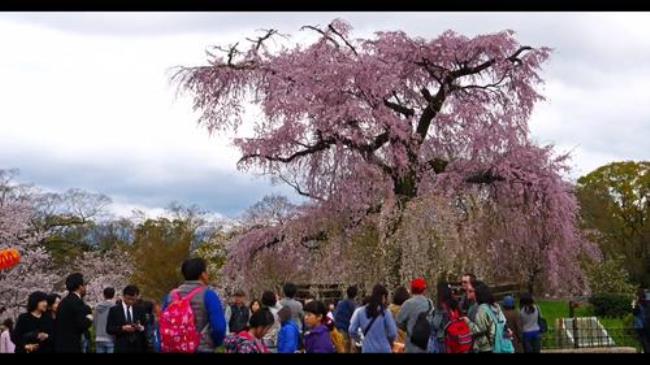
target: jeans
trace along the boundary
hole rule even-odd
[[[96,342],[95,346],[96,352],[97,353],[105,353],[110,354],[114,353],[114,343],[110,342]]]
[[[535,331],[533,332],[523,332],[523,345],[525,353],[541,353],[541,337],[539,331]]]
[[[647,354],[650,353],[650,335],[647,330],[641,329],[636,329],[637,335],[640,343],[641,343],[643,350],[643,352]]]

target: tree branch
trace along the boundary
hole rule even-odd
[[[259,37],[255,40],[249,39],[251,38],[245,38],[248,40],[256,44],[255,49],[257,51],[258,51],[264,41],[265,41],[275,34],[279,33],[278,32],[277,30],[273,29],[267,29],[269,30],[265,30],[266,34],[260,37]]]
[[[389,108],[401,114],[402,114],[408,118],[413,116],[416,112],[411,108],[409,108],[397,103],[394,103],[386,99],[384,99],[384,105]]]
[[[308,29],[313,30],[319,33],[326,39],[330,41],[335,45],[337,49],[341,47],[340,46],[338,42],[327,34],[327,33],[317,27],[308,25],[300,27],[300,30]]]
[[[322,139],[314,145],[310,147],[303,150],[297,152],[287,157],[270,156],[256,153],[252,154],[244,155],[237,163],[241,163],[249,159],[254,158],[262,158],[271,161],[279,162],[288,163],[299,157],[307,155],[327,149],[336,142],[332,139],[322,140]]]
[[[358,54],[355,48],[352,44],[350,44],[348,40],[331,25],[333,24],[329,24],[328,27],[331,31],[344,41],[344,42],[352,51],[355,55],[356,56],[358,56]]]
[[[491,184],[497,181],[505,181],[505,178],[499,175],[494,174],[491,170],[487,170],[487,171],[475,173],[476,174],[471,175],[464,180],[468,183],[485,184]]]

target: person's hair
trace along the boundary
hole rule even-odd
[[[361,305],[365,305],[369,303],[371,297],[369,296],[365,296],[362,298]]]
[[[383,298],[388,296],[388,292],[386,288],[380,284],[376,284],[373,288],[372,294],[366,308],[367,317],[372,318],[376,317],[385,310],[384,306]]]
[[[104,287],[103,293],[104,299],[110,300],[108,299],[113,299],[115,295],[115,289],[112,287],[106,287],[105,289]]]
[[[150,300],[146,300],[142,301],[142,308],[143,308],[145,313],[148,314],[153,314],[154,306],[154,302]]]
[[[324,321],[327,314],[327,310],[325,306],[321,301],[317,300],[313,300],[305,305],[303,309],[303,311],[307,313],[311,313],[317,315],[321,315]]]
[[[477,279],[477,277],[472,273],[465,273],[461,276],[465,277],[463,276],[468,276],[470,278],[470,282],[472,281],[476,281]]]
[[[123,290],[122,294],[126,296],[127,295],[132,296],[136,296],[140,293],[138,287],[134,285],[127,285]]]
[[[490,289],[486,284],[481,281],[477,281],[475,286],[473,285],[476,295],[476,301],[479,305],[482,304],[489,304],[491,305],[495,303],[495,299]]]
[[[521,295],[520,300],[520,307],[526,311],[527,313],[531,313],[535,311],[534,305],[535,301],[530,293],[525,293]]]
[[[404,302],[410,298],[410,295],[408,291],[404,286],[401,286],[397,288],[393,294],[392,299],[392,303],[396,305],[401,306]]]
[[[261,298],[261,303],[265,306],[269,307],[273,307],[276,305],[277,299],[275,293],[271,291],[264,291]]]
[[[207,271],[207,264],[204,259],[199,257],[194,257],[196,258],[191,258],[184,261],[181,267],[181,272],[185,280],[189,281],[193,281],[198,280],[203,273]]]
[[[43,301],[47,302],[48,295],[44,292],[40,291],[36,291],[29,294],[27,304],[27,311],[30,312],[35,311],[38,306],[39,303]]]
[[[295,284],[289,282],[284,285],[283,288],[284,295],[289,298],[294,298],[297,292],[297,288]]]
[[[357,296],[358,292],[358,290],[356,286],[349,286],[346,291],[347,296],[349,299],[353,299]]]
[[[477,283],[483,283],[475,278],[471,278],[470,276],[470,284],[472,288],[477,288],[475,287],[479,284]]]
[[[84,285],[84,279],[82,274],[80,273],[71,273],[73,274],[68,275],[65,281],[65,286],[66,288],[69,292],[73,292],[77,290],[82,286]]]
[[[234,293],[234,297],[244,297],[246,296],[244,291],[242,290],[236,290]]]
[[[59,294],[55,293],[51,293],[47,295],[47,301],[48,307],[51,307],[56,301],[56,300],[61,298],[61,296]]]
[[[281,323],[284,323],[290,320],[291,320],[292,314],[290,307],[286,306],[283,306],[278,312],[278,317]]]
[[[273,315],[268,308],[261,308],[260,310],[252,314],[249,323],[249,328],[264,327],[269,327],[273,325],[275,320]]]
[[[13,331],[14,322],[12,318],[6,318],[3,322],[3,324],[9,331]]]
[[[260,301],[258,299],[254,299],[250,301],[249,308],[252,313],[253,312],[252,308],[255,303],[257,303],[259,306],[261,310],[262,305]]]
[[[448,282],[439,282],[437,285],[436,290],[437,304],[438,308],[442,308],[444,306],[451,307],[452,302],[454,300],[453,296],[453,292]]]

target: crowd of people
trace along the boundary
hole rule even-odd
[[[5,320],[0,338],[0,353],[90,352],[91,330],[94,336],[94,352],[101,353],[182,352],[273,353],[488,353],[541,352],[541,335],[546,329],[546,323],[532,296],[527,294],[520,297],[518,310],[513,296],[506,296],[501,303],[497,303],[488,286],[469,273],[462,276],[460,294],[449,283],[441,282],[435,288],[435,301],[429,297],[430,289],[423,278],[412,279],[409,289],[402,287],[395,288],[390,296],[387,288],[380,284],[374,286],[369,296],[358,298],[358,290],[354,285],[346,289],[346,298],[332,304],[310,298],[300,301],[296,299],[297,286],[286,282],[280,295],[270,290],[263,292],[261,298],[248,301],[245,291],[237,290],[227,305],[223,305],[216,291],[208,285],[209,280],[205,260],[193,257],[182,264],[181,271],[185,281],[159,302],[142,300],[137,285],[127,285],[118,296],[114,288],[106,288],[103,293],[104,299],[93,309],[84,302],[86,287],[83,276],[78,273],[70,274],[65,281],[67,295],[63,297],[38,291],[29,295],[25,312],[14,323],[12,319]]]

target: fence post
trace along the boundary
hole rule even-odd
[[[579,348],[578,327],[577,318],[575,314],[575,308],[577,303],[575,303],[572,299],[569,303],[569,315],[571,319],[572,317],[572,328],[574,344],[574,348]]]

